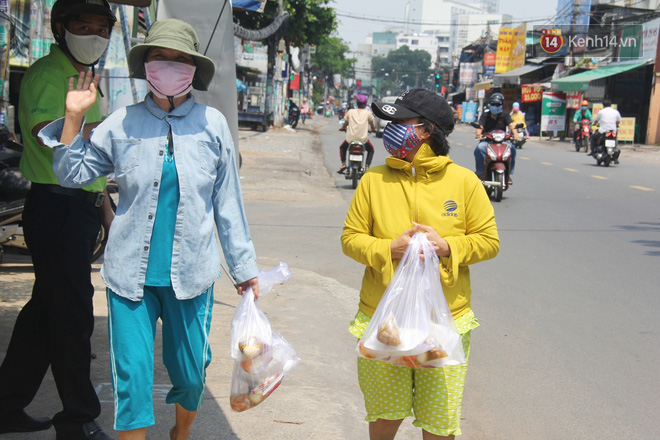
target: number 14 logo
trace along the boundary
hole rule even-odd
[[[561,29],[542,29],[542,36],[540,42],[541,47],[545,52],[550,53],[555,53],[559,51],[562,47],[564,43],[564,40],[561,34]]]

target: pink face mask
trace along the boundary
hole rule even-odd
[[[196,69],[196,66],[178,62],[168,61],[150,61],[145,64],[145,70],[148,87],[159,98],[177,97],[185,95],[192,90],[192,83]]]

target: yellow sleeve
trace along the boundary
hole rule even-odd
[[[373,236],[373,218],[369,194],[369,179],[364,176],[355,192],[348,211],[341,237],[342,247],[344,254],[360,263],[372,268],[382,274],[384,283],[388,284],[394,272],[390,249],[391,239],[378,238]]]

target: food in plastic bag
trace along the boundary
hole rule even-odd
[[[390,315],[385,322],[381,324],[378,328],[377,339],[384,344],[389,345],[397,346],[401,344],[401,341],[399,336],[399,332],[394,316]]]
[[[240,412],[255,407],[268,397],[278,387],[285,375],[298,365],[300,360],[290,343],[283,338],[279,333],[273,330],[273,357],[266,367],[255,374],[250,374],[236,362],[233,371],[230,398],[230,405],[233,410]]]
[[[432,245],[423,233],[416,233],[411,239],[410,243],[401,261],[376,310],[356,348],[356,352],[361,357],[386,361],[394,365],[404,366],[412,368],[429,368],[460,364],[465,361],[461,340],[443,293],[439,272],[439,260]],[[423,252],[424,258],[419,258]]]
[[[284,376],[301,362],[294,349],[279,333],[272,329],[269,320],[258,307],[250,287],[244,294],[232,320],[231,331],[231,355],[234,361],[230,399],[230,407],[238,412],[247,410],[261,403],[279,386]],[[258,279],[261,299],[277,284],[287,281],[291,275],[285,262],[269,271],[260,271]]]

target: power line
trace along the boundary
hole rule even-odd
[[[460,26],[483,26],[487,24],[502,24],[502,22],[498,22],[494,20],[488,20],[484,23],[464,24],[453,23],[429,22],[424,21],[424,22],[409,20],[404,20],[393,18],[384,18],[378,17],[360,16],[350,13],[339,11],[335,11],[335,15],[337,16],[368,21],[388,23],[399,24],[435,26],[451,26],[455,25]],[[543,17],[545,18],[524,19],[513,19],[510,21],[506,21],[503,23],[541,22],[553,19],[555,17]],[[474,15],[472,14],[464,14],[467,15]]]

